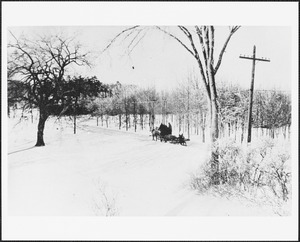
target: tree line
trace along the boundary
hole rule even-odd
[[[183,133],[189,137],[191,133],[201,135],[203,143],[208,140],[206,134],[209,128],[208,119],[209,115],[207,107],[207,100],[198,80],[195,75],[191,75],[175,89],[170,91],[158,91],[153,87],[143,88],[136,85],[123,84],[119,82],[112,84],[105,84],[99,81],[96,77],[68,76],[60,81],[56,87],[44,89],[57,99],[52,105],[48,105],[47,114],[57,116],[72,116],[74,123],[74,133],[76,133],[76,115],[90,115],[96,118],[97,125],[108,126],[108,122],[112,119],[116,122],[119,129],[125,128],[127,130],[131,129],[152,130],[157,122],[165,124],[169,122],[176,124],[177,128],[174,132]],[[254,94],[253,115],[253,128],[260,128],[267,131],[271,137],[275,139],[275,130],[282,127],[285,138],[291,123],[291,101],[289,93],[273,90],[256,90]],[[235,137],[239,129],[241,133],[239,142],[243,142],[246,135],[249,95],[249,91],[236,85],[228,85],[222,83],[217,87],[219,111],[218,117],[219,121],[219,137]],[[8,104],[11,108],[17,103],[22,103],[23,108],[39,108],[37,101],[28,102],[31,84],[24,82],[8,79]],[[45,95],[40,90],[39,95]]]
[[[91,115],[96,116],[98,126],[99,118],[101,122],[106,121],[112,116],[118,117],[118,126],[120,130],[124,126],[126,130],[133,128],[136,132],[137,128],[152,130],[157,120],[165,124],[169,122],[171,117],[176,117],[176,121],[178,128],[178,133],[183,132],[189,136],[192,130],[201,136],[204,143],[206,139],[205,134],[209,127],[208,120],[209,115],[205,95],[202,89],[197,84],[197,80],[188,81],[172,91],[158,91],[154,88],[141,88],[135,85],[115,84],[119,87],[113,91],[114,95],[106,98],[96,98],[94,102],[90,104]],[[277,90],[256,90],[254,93],[253,114],[252,121],[253,128],[260,128],[263,130],[268,130],[271,137],[275,139],[275,131],[279,128],[284,128],[284,137],[291,124],[291,101],[290,94]],[[217,90],[219,94],[218,98],[219,110],[218,116],[219,122],[219,137],[229,137],[236,136],[236,133],[239,129],[242,133],[239,141],[243,142],[246,135],[249,97],[249,90],[241,88],[237,85],[228,85],[222,84]],[[175,123],[174,119],[170,122]]]

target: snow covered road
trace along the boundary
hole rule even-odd
[[[260,210],[245,207],[242,204],[211,196],[201,196],[190,190],[188,185],[191,172],[195,171],[207,156],[207,147],[203,144],[191,141],[187,147],[175,144],[156,142],[149,135],[102,128],[85,124],[81,124],[76,135],[69,133],[56,135],[48,141],[45,135],[46,147],[33,147],[34,140],[21,146],[10,147],[8,158],[8,203],[10,215],[72,216],[76,215],[91,216],[95,215],[106,216],[207,216],[214,215],[218,216],[249,215],[261,214]]]

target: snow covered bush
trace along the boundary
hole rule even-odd
[[[221,184],[223,184],[227,183],[230,185],[236,185],[239,183],[240,179],[240,175],[243,174],[245,167],[242,151],[240,145],[239,145],[232,139],[231,139],[224,140],[219,140],[216,145],[217,148],[215,148],[217,153],[219,157],[219,177]]]
[[[265,188],[269,188],[268,192],[272,191],[273,195],[282,200],[285,201],[289,200],[291,189],[291,182],[290,151],[288,145],[283,145],[275,144],[273,139],[269,138],[263,140],[251,148],[248,152],[248,158],[250,152],[252,157],[250,160],[251,167],[251,171],[250,182],[252,187]]]
[[[211,185],[211,179],[212,175],[210,163],[206,162],[194,173],[191,173],[190,176],[190,187],[195,190],[197,190],[201,193],[202,193],[208,190]]]
[[[246,147],[239,144],[230,139],[220,139],[214,148],[219,158],[219,174],[220,186],[226,187],[226,189],[234,189],[245,194],[247,193],[254,197],[263,195],[269,199],[276,198],[282,201],[286,201],[290,198],[291,188],[290,152],[288,144],[282,145],[275,144],[273,139],[268,138],[262,140],[256,144],[252,144]],[[212,180],[211,167],[209,162],[206,162],[197,173],[192,175],[191,180],[191,187],[202,192],[214,186]]]
[[[116,196],[112,191],[108,189],[107,184],[101,181],[102,180],[96,180],[98,181],[94,181],[96,192],[95,196],[93,200],[93,205],[94,213],[98,216],[116,216],[119,214],[119,210],[116,205]]]

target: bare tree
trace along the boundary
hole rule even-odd
[[[218,122],[218,113],[219,111],[217,99],[217,91],[215,81],[215,77],[220,66],[227,46],[232,36],[241,26],[237,26],[229,27],[229,31],[228,36],[224,43],[218,56],[216,64],[214,63],[215,57],[215,30],[214,26],[195,26],[191,27],[181,26],[176,26],[180,33],[175,34],[163,27],[157,26],[153,27],[133,26],[122,31],[109,43],[105,50],[109,48],[115,41],[123,36],[123,40],[129,39],[128,49],[130,53],[134,47],[138,44],[145,35],[149,29],[154,28],[162,32],[178,42],[187,52],[193,56],[198,65],[202,82],[208,101],[208,108],[210,116],[210,136],[213,147],[219,137]],[[219,171],[219,165],[217,152],[212,148],[211,157],[212,173],[216,179],[214,179],[213,183],[219,183],[218,175]]]
[[[46,37],[42,37],[36,40],[30,40],[23,37],[17,38],[11,33],[14,40],[13,43],[8,43],[8,72],[26,86],[26,94],[21,98],[28,104],[33,105],[39,109],[39,119],[36,146],[45,146],[43,135],[45,123],[50,114],[53,107],[61,102],[64,95],[62,85],[67,69],[72,65],[79,65],[77,66],[89,65],[87,58],[88,53],[81,53],[81,46],[75,43],[73,38],[64,38],[60,36]]]

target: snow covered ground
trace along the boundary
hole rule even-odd
[[[8,127],[8,215],[69,216],[213,216],[276,216],[272,209],[241,201],[237,197],[225,198],[211,194],[201,195],[190,189],[189,184],[190,175],[206,160],[208,153],[208,147],[202,143],[199,136],[192,136],[187,146],[153,141],[147,130],[136,133],[98,127],[95,120],[79,119],[77,133],[73,135],[73,128],[71,120],[50,118],[46,123],[44,138],[47,146],[41,147],[35,147],[37,119],[35,115],[32,123],[30,118],[21,121],[17,118],[9,118]]]

